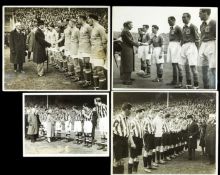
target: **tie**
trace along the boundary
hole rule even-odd
[[[207,22],[205,20],[203,23],[204,26],[207,26]]]

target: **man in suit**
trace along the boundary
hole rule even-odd
[[[139,43],[134,41],[132,36],[130,32],[130,31],[133,27],[133,25],[131,21],[128,21],[123,24],[123,26],[124,28],[121,34],[122,39],[122,43],[121,60],[121,66],[122,80],[124,85],[132,85],[131,73],[133,72],[135,67],[134,63],[135,63],[134,59],[135,59],[134,55],[134,51],[133,46],[139,47],[137,46],[141,45]]]
[[[213,164],[215,163],[215,159],[216,151],[215,153],[216,148],[215,150],[216,142],[216,125],[215,114],[209,114],[209,119],[208,119],[206,131],[205,136],[205,141],[206,151],[208,155],[209,160],[210,162],[208,163]]]
[[[44,75],[44,62],[47,60],[46,47],[50,47],[52,45],[46,41],[45,40],[45,36],[43,32],[44,26],[44,21],[40,20],[38,22],[38,27],[35,33],[35,39],[33,53],[33,60],[36,64],[37,62],[37,73],[40,77]]]
[[[34,143],[36,140],[38,136],[40,122],[39,119],[36,114],[36,110],[37,109],[33,108],[30,114],[29,116],[28,114],[28,131],[27,133],[30,137],[32,143]]]
[[[195,149],[197,149],[197,137],[199,133],[198,125],[193,121],[193,117],[192,115],[188,115],[187,117],[188,121],[188,128],[187,126],[188,134],[188,146],[189,158],[187,159],[191,160],[195,160]]]
[[[15,72],[26,73],[23,70],[23,64],[25,61],[25,57],[26,43],[26,39],[24,33],[22,33],[22,26],[20,22],[19,22],[15,24],[15,28],[10,34],[10,62],[14,64],[14,72],[17,73]]]

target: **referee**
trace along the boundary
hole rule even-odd
[[[116,174],[123,174],[124,172],[124,165],[123,158],[127,158],[128,156],[128,138],[129,134],[128,123],[128,118],[129,116],[130,118],[132,105],[129,103],[124,103],[122,106],[122,112],[117,116],[113,122],[113,161],[114,159],[113,168],[113,173]]]

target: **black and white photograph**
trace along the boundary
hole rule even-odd
[[[47,94],[29,93],[23,93],[23,157],[109,157],[109,105],[108,107],[109,94],[105,93],[98,93],[94,94],[90,93],[67,93],[59,94],[51,93]]]
[[[218,151],[217,147],[218,143],[218,92],[182,92],[176,91],[170,92],[166,91],[162,92],[128,91],[122,92],[113,92],[112,95],[112,130],[112,152],[111,156],[112,165],[111,170],[112,174],[217,174],[218,170]]]
[[[217,78],[217,51],[216,44],[218,20],[218,7],[183,7],[137,6],[112,6],[112,45],[113,49],[112,54],[112,88],[115,90],[127,89],[134,90],[138,89],[142,90],[149,89],[149,90],[162,89],[167,90],[171,89],[181,91],[185,89],[194,90],[217,90],[216,82]]]
[[[109,90],[110,62],[109,63],[110,51],[109,43],[110,23],[110,6],[23,6],[3,6],[3,11],[2,36],[2,49],[3,51],[2,58],[3,91],[55,91],[98,90]]]

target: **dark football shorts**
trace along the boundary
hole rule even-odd
[[[168,146],[169,144],[169,134],[165,133],[162,135],[162,145],[164,146]]]
[[[113,137],[113,153],[114,157],[116,160],[117,161],[123,158],[127,158],[128,156],[128,138],[126,137],[122,137],[114,134]]]
[[[162,142],[161,144],[162,138],[163,137],[156,137],[154,139],[155,145],[156,146],[154,147],[161,146]]]
[[[133,140],[136,146],[136,148],[131,148],[130,146],[129,150],[130,156],[132,158],[138,157],[136,156],[142,155],[143,141],[143,139],[142,138],[134,137],[133,136]]]
[[[149,151],[155,149],[154,136],[153,134],[144,134],[144,146],[146,151]]]

